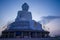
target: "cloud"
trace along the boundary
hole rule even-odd
[[[60,17],[60,16],[46,16],[42,17],[41,23],[45,25],[49,23],[50,22],[55,19],[59,19]]]
[[[43,26],[43,29],[49,31],[51,33],[48,35],[52,36],[55,36],[60,35],[59,32],[60,34],[59,30],[60,32],[60,16],[47,16],[45,17],[41,17],[43,18],[41,22]]]
[[[54,20],[53,20],[49,23],[45,25],[46,28],[49,32],[50,30],[50,36],[56,36],[60,35],[60,19],[56,19]]]

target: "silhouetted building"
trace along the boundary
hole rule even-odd
[[[22,38],[27,37],[30,38],[28,37],[34,38],[38,38],[43,37],[41,38],[46,37],[48,37],[49,32],[48,31],[44,31],[42,28],[42,25],[39,23],[33,20],[32,21],[32,16],[31,12],[28,11],[29,7],[27,3],[24,3],[22,6],[22,11],[18,11],[18,14],[15,20],[16,21],[8,25],[8,28],[2,32],[2,36],[0,37],[5,38],[15,38],[17,37]]]

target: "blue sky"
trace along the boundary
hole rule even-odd
[[[30,7],[29,11],[33,14],[32,15],[33,20],[39,21],[41,18],[39,17],[48,16],[60,16],[60,0],[0,0],[0,26],[5,24],[9,21],[14,20],[16,18],[17,14],[18,11],[21,10],[21,5],[26,2],[26,4],[27,2]]]

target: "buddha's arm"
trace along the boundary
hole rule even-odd
[[[31,12],[29,12],[29,16],[32,21],[32,16]]]
[[[16,18],[15,21],[18,21],[20,17],[20,13],[19,10]]]

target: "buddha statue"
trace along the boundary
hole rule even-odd
[[[31,12],[28,11],[29,7],[27,3],[24,3],[22,6],[22,11],[18,11],[18,14],[14,22],[10,24],[8,29],[12,30],[10,29],[15,30],[15,29],[18,30],[32,30],[30,29],[35,30],[42,30],[42,25],[37,22],[33,20],[32,21],[32,16]]]
[[[31,12],[28,11],[29,7],[27,3],[24,3],[22,6],[22,11],[18,11],[18,14],[15,20],[15,22],[11,23],[9,27],[9,29],[18,29],[16,30],[21,29],[30,29],[30,27],[32,23],[31,24],[32,19],[32,15]]]
[[[31,12],[28,11],[29,7],[27,3],[24,3],[22,6],[22,11],[18,11],[18,14],[16,19],[14,20],[17,21],[28,21],[32,20],[32,17]]]

